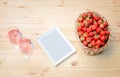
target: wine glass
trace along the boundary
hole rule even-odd
[[[17,27],[10,27],[8,30],[8,34],[7,35],[10,41],[14,44],[18,44],[19,39],[23,38],[22,37],[22,34]]]
[[[30,59],[33,53],[34,48],[34,44],[33,43],[29,38],[24,37],[20,39],[18,44],[20,48],[23,53],[25,59]]]

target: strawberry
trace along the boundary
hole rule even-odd
[[[87,20],[84,20],[83,22],[87,28],[89,25],[89,24]]]
[[[101,45],[101,41],[99,40],[97,40],[96,43],[97,46],[100,46]]]
[[[83,35],[86,37],[88,37],[88,33],[86,31]]]
[[[100,24],[100,28],[103,29],[106,27],[102,24]]]
[[[97,26],[99,25],[98,22],[94,21],[94,23],[93,24]]]
[[[78,26],[77,29],[78,32],[82,30],[81,26]]]
[[[82,30],[84,31],[82,32],[86,32],[87,30],[87,28],[85,26]]]
[[[82,22],[84,19],[81,15],[80,17],[79,15],[78,22]]]
[[[81,41],[84,41],[85,39],[84,35],[83,37],[82,35],[80,38]]]
[[[90,25],[87,27],[92,29],[91,25]]]
[[[99,35],[95,35],[94,38],[96,40],[97,40],[101,37]]]
[[[100,39],[100,40],[104,42],[106,40],[105,36],[101,36]]]
[[[93,31],[93,34],[96,35],[98,33],[95,31]]]
[[[88,12],[87,15],[90,19],[91,18],[93,14],[92,12]]]
[[[99,17],[95,14],[93,14],[93,18],[97,21],[99,20]]]
[[[84,13],[83,12],[82,17],[86,18],[87,14],[88,13]]]
[[[95,44],[95,40],[93,40],[89,43],[93,46],[97,45]]]
[[[97,28],[97,26],[95,25],[91,25],[92,30],[96,30]]]
[[[93,46],[89,43],[88,46],[90,48]]]
[[[101,31],[100,35],[105,35],[105,31]]]
[[[100,48],[100,45],[96,45],[95,48],[98,49]]]
[[[98,33],[100,33],[101,29],[98,27],[96,31]]]
[[[101,42],[101,46],[104,46],[106,44],[103,42]]]
[[[109,36],[105,36],[105,40],[108,40]]]
[[[91,32],[89,34],[90,37],[94,36],[94,34],[95,33]]]
[[[84,23],[80,22],[79,21],[78,26],[84,27],[85,26]]]
[[[108,30],[104,32],[107,34],[108,36],[110,33]]]
[[[80,36],[84,35],[83,34],[83,31],[79,31],[78,34]]]
[[[103,24],[106,28],[108,26],[108,22],[106,21],[104,21]]]
[[[88,37],[88,33],[87,32],[83,34],[84,37]]]
[[[90,24],[94,23],[93,22],[93,19],[89,19],[88,22]]]
[[[94,41],[94,37],[90,37],[92,41],[93,39]]]
[[[109,29],[106,27],[103,29],[106,31]]]
[[[83,45],[86,46],[89,44],[85,41],[83,41]]]
[[[90,18],[88,17],[86,17],[86,20],[90,20]]]
[[[91,42],[91,38],[90,37],[86,37],[86,40],[87,42]]]
[[[87,28],[87,31],[88,33],[92,31],[92,29],[91,28]]]
[[[99,25],[103,23],[103,20],[101,18],[98,22]]]

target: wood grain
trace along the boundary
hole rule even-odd
[[[70,77],[101,77],[120,77],[120,24],[120,0],[89,0],[91,1],[85,0],[0,0],[0,77],[10,77],[8,76],[15,77],[65,77],[63,76]],[[106,17],[110,25],[113,37],[112,38],[112,42],[110,46],[101,54],[97,56],[87,56],[80,47],[76,37],[74,27],[77,16],[84,11],[95,11]],[[54,67],[52,63],[41,47],[39,45],[36,39],[38,37],[50,29],[55,26],[58,26],[63,32],[68,39],[73,45],[76,48],[77,52],[62,63],[58,66]],[[23,34],[23,35],[28,37],[32,40],[35,45],[34,55],[33,55],[31,60],[28,61],[24,59],[22,53],[19,49],[15,49],[15,45],[14,45],[8,40],[7,36],[8,28],[12,26],[17,26]]]

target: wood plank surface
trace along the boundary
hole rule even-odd
[[[120,24],[120,0],[68,0],[0,0],[0,77],[114,77],[120,77]],[[112,40],[111,44],[102,54],[95,56],[87,56],[80,47],[76,37],[74,28],[75,24],[75,21],[78,15],[85,11],[95,11],[99,13],[105,17],[108,21],[109,22],[112,33]],[[39,45],[35,38],[39,37],[42,34],[50,29],[55,26],[58,26],[63,32],[68,39],[73,45],[76,48],[77,52],[59,65],[57,67],[53,66],[52,62],[50,60],[43,50]],[[28,37],[32,40],[35,45],[34,55],[33,55],[31,60],[25,60],[22,53],[17,46],[13,45],[9,40],[7,36],[8,29],[12,26],[18,27],[24,36]]]

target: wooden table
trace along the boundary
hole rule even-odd
[[[120,77],[120,0],[0,0],[0,77]],[[89,56],[85,55],[83,51],[81,49],[78,42],[77,41],[74,30],[75,21],[78,15],[84,11],[95,11],[106,17],[110,25],[111,30],[112,28],[113,40],[109,48],[106,49],[105,52],[100,55],[96,56]],[[53,27],[58,26],[63,32],[68,39],[73,45],[76,48],[77,52],[72,56],[56,67],[54,67],[52,63],[48,57],[40,46],[36,40],[36,38]],[[12,43],[8,40],[7,35],[8,28],[12,26],[17,26],[23,34],[23,35],[32,39],[35,45],[35,49],[34,52],[36,52],[33,56],[31,60],[26,61],[21,53],[21,51],[17,50],[16,49]]]

